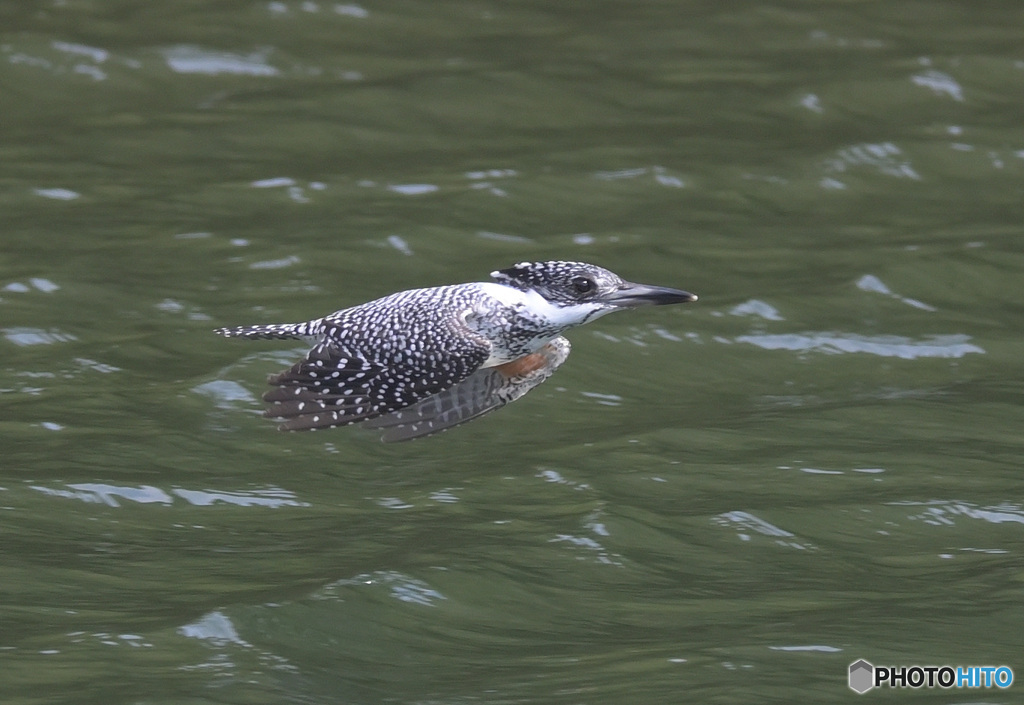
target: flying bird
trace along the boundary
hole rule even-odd
[[[478,417],[519,398],[549,377],[568,358],[570,343],[561,333],[620,309],[691,302],[698,296],[682,290],[627,282],[607,269],[579,261],[524,262],[491,273],[494,282],[478,282],[403,291],[302,323],[258,325],[216,329],[219,335],[252,339],[300,339],[310,341],[312,348],[300,362],[268,379],[273,388],[262,397],[268,404],[266,415],[280,420],[281,430],[315,430],[357,424],[379,431],[384,442],[402,441],[436,433]]]

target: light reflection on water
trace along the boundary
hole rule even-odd
[[[970,337],[965,335],[935,335],[916,341],[903,336],[865,336],[853,334],[805,333],[807,334],[742,335],[736,338],[736,342],[749,343],[768,350],[779,349],[804,352],[845,353],[866,353],[882,357],[895,357],[903,359],[932,358],[960,358],[969,354],[984,354],[984,350],[976,345],[969,343]]]
[[[50,496],[104,504],[111,507],[120,507],[123,500],[141,504],[157,503],[170,505],[175,501],[175,497],[182,499],[190,505],[198,507],[223,503],[244,507],[309,507],[308,503],[297,500],[294,494],[283,489],[275,488],[237,492],[198,490],[174,488],[168,492],[153,486],[126,487],[109,485],[101,483],[74,483],[66,485],[67,489],[57,487],[31,486],[32,489]]]

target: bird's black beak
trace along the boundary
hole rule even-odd
[[[645,285],[627,282],[624,286],[612,293],[602,297],[606,302],[617,307],[630,308],[645,305],[663,305],[692,302],[699,298],[694,294],[686,291],[665,287]]]

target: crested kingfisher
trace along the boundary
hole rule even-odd
[[[265,415],[279,420],[281,430],[314,430],[356,424],[379,431],[384,442],[407,440],[436,433],[488,413],[522,396],[549,377],[568,358],[570,342],[560,334],[618,309],[692,302],[698,296],[682,290],[628,282],[606,269],[591,264],[568,261],[523,262],[491,273],[494,282],[480,282],[407,290],[302,323],[258,325],[216,329],[219,335],[252,339],[303,339],[314,346],[298,364],[268,378],[273,388],[262,397],[269,404]]]

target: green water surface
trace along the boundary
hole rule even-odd
[[[925,2],[449,1],[99,2],[0,2],[0,701],[14,705],[44,703],[534,703],[597,704],[849,702],[848,664],[1008,665],[1024,678],[1024,408],[1024,48],[1020,2]],[[617,314],[570,333],[574,353],[551,380],[504,410],[435,438],[387,447],[358,429],[284,435],[258,414],[265,378],[302,355],[300,344],[227,340],[211,334],[216,326],[306,320],[401,289],[484,279],[491,270],[532,259],[579,259],[603,265],[630,279],[698,292],[698,303]],[[863,702],[1024,703],[1018,682],[1008,689],[871,691]]]

